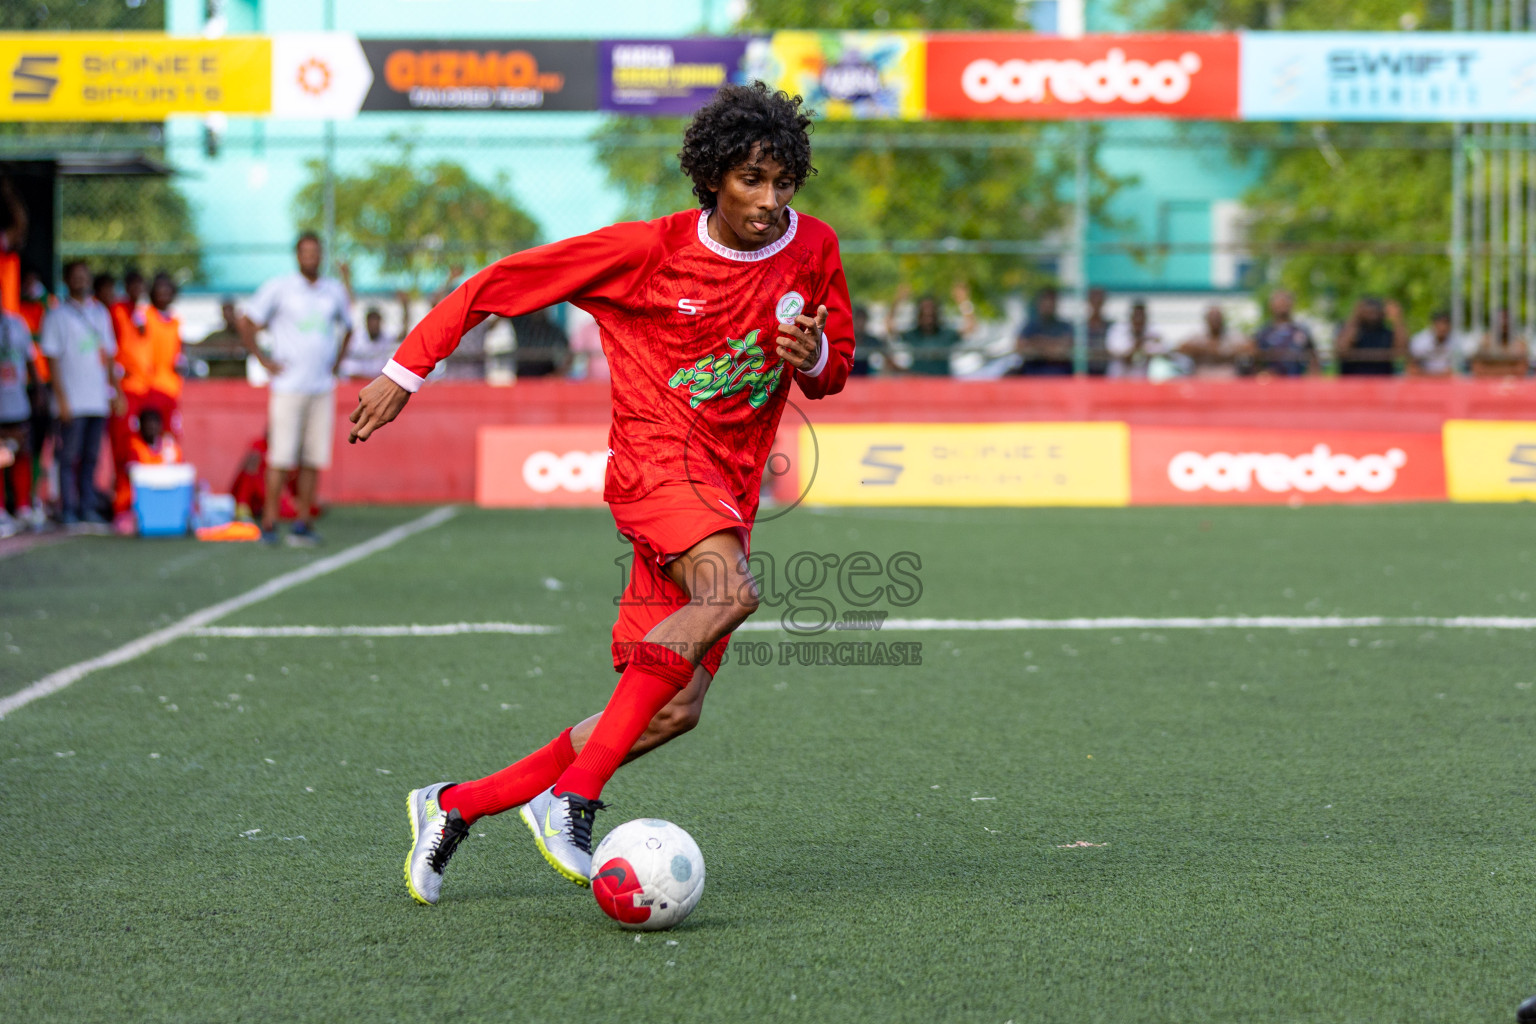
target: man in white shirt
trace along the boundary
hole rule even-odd
[[[380,375],[397,348],[401,337],[384,330],[382,313],[378,307],[370,306],[365,312],[365,331],[362,336],[353,338],[340,365],[340,374],[343,378],[370,381]],[[403,291],[396,294],[401,306],[403,332],[409,329],[409,295]]]
[[[1150,325],[1145,300],[1138,299],[1133,301],[1128,319],[1113,323],[1107,330],[1105,343],[1109,358],[1107,376],[1114,378],[1145,377],[1149,375],[1149,365],[1154,358],[1166,358],[1170,351],[1160,331]]]
[[[1409,343],[1409,373],[1416,376],[1449,377],[1466,366],[1467,360],[1475,353],[1477,346],[1475,337],[1454,334],[1450,313],[1446,311],[1438,311],[1432,316],[1430,325],[1413,335]]]
[[[68,296],[46,314],[42,326],[39,348],[48,361],[62,444],[58,457],[62,524],[67,528],[103,528],[106,524],[94,479],[106,418],[121,402],[113,371],[116,347],[111,320],[106,308],[91,295],[92,274],[84,261],[76,260],[66,265],[64,275]]]
[[[289,474],[297,470],[298,521],[288,535],[290,546],[310,546],[320,541],[312,523],[319,472],[331,465],[335,378],[353,332],[349,295],[341,281],[319,275],[323,250],[316,234],[305,232],[295,245],[299,272],[268,280],[242,308],[239,325],[242,346],[259,360],[269,374],[268,474],[261,526],[264,543],[276,543],[279,505]],[[255,341],[259,330],[267,331],[271,350],[262,353]]]

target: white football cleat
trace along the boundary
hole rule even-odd
[[[591,835],[595,812],[604,808],[605,804],[569,793],[556,795],[552,789],[539,795],[521,808],[520,814],[545,859],[563,878],[582,886],[589,886],[592,860]]]
[[[431,905],[438,901],[444,871],[457,846],[468,834],[469,828],[456,809],[450,814],[444,814],[438,799],[442,791],[454,784],[445,782],[412,791],[408,796],[408,808],[413,836],[413,844],[404,865],[405,878],[409,892],[420,904]]]

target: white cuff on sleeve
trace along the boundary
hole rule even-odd
[[[809,377],[817,377],[825,370],[829,357],[829,348],[824,331],[820,337],[820,352],[818,360],[812,369],[798,371]]]
[[[392,359],[384,367],[383,374],[409,392],[416,393],[426,380]]]

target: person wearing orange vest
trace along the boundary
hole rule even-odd
[[[121,387],[127,403],[127,415],[114,420],[112,434],[117,476],[114,510],[117,515],[129,513],[132,502],[132,492],[127,470],[133,451],[134,427],[145,410],[155,409],[174,436],[180,432],[178,405],[182,387],[182,379],[178,371],[182,347],[180,322],[169,310],[177,294],[175,282],[167,273],[156,274],[150,289],[150,303],[146,308],[129,315],[119,336],[118,361],[122,372]]]
[[[0,174],[0,202],[4,202],[9,218],[9,225],[0,232],[0,309],[18,314],[21,309],[21,252],[25,245],[28,231],[28,220],[26,210],[8,177]]]
[[[132,457],[131,462],[145,465],[176,464],[182,461],[181,451],[175,439],[164,432],[163,418],[158,410],[151,408],[143,410],[139,418],[139,430],[131,439]]]

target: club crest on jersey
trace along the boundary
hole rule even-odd
[[[755,409],[762,407],[774,391],[781,376],[783,366],[781,362],[766,371],[767,353],[756,343],[760,330],[753,330],[743,339],[726,339],[730,352],[712,356],[703,356],[692,365],[679,368],[670,378],[668,386],[673,388],[688,387],[690,407],[697,409],[704,401],[748,391],[748,404]]]
[[[782,324],[792,324],[805,308],[805,299],[798,291],[792,291],[786,293],[778,299],[776,306],[776,320]]]

